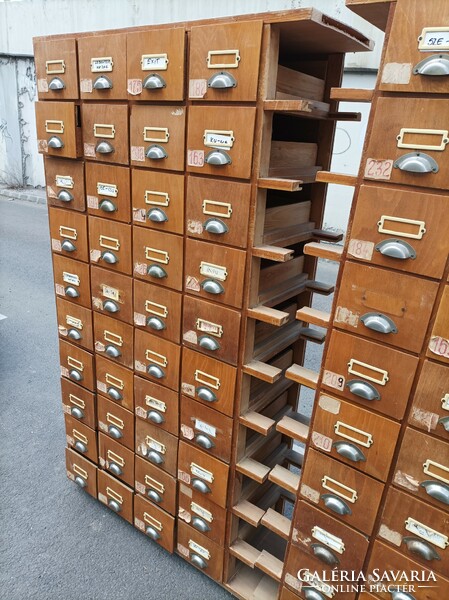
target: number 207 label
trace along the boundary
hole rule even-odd
[[[366,162],[365,172],[364,176],[366,179],[383,180],[390,180],[392,172],[394,161],[390,159],[386,160],[379,160],[371,158],[368,158]]]
[[[345,377],[330,371],[325,370],[323,374],[323,385],[342,391],[345,385]]]

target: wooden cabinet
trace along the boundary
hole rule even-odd
[[[169,552],[173,554],[174,545],[175,523],[175,518],[150,502],[142,496],[138,495],[134,495],[134,524],[136,528],[162,547]]]
[[[80,87],[81,96],[82,100],[101,100],[105,101],[127,99],[126,84],[126,35],[122,33],[110,34],[81,37],[78,41],[78,52]]]
[[[152,464],[157,466],[171,475],[175,476],[177,468],[178,446],[178,438],[155,426],[140,419],[136,419],[135,436],[135,448],[136,454],[144,458]]]
[[[176,343],[180,343],[180,338],[182,307],[182,297],[180,293],[158,285],[154,285],[134,279],[134,323],[135,327],[149,332],[159,337]]]
[[[143,495],[156,505],[173,515],[177,514],[176,495],[177,483],[176,479],[161,469],[155,466],[145,459],[135,454],[135,491]]]
[[[134,411],[133,384],[133,372],[119,364],[103,357],[97,354],[95,358],[96,366],[96,384],[97,392],[108,398],[113,400],[125,408],[129,411]]]
[[[42,41],[34,40],[34,46],[35,64],[36,68],[37,88],[39,100],[74,100],[79,98],[78,81],[78,77],[77,73],[78,67],[76,42],[75,38],[66,37],[63,39]]]
[[[94,313],[94,330],[95,352],[116,362],[132,370],[134,364],[133,357],[134,349],[133,330],[132,326],[107,316],[98,313]]]
[[[55,286],[55,292],[56,296],[62,297],[72,302],[72,303],[91,308],[91,293],[89,271],[89,265],[57,254],[53,252],[53,274]]]
[[[181,354],[181,347],[171,342],[159,338],[136,328],[135,333],[135,359],[134,368],[137,374],[176,391],[179,389],[179,374]]]
[[[61,378],[61,394],[62,398],[63,412],[79,420],[92,429],[96,429],[96,401],[95,394],[64,378]]]
[[[107,506],[114,512],[130,523],[133,524],[133,500],[134,494],[132,489],[104,471],[98,470],[98,500]]]
[[[178,496],[178,518],[185,522],[220,546],[224,544],[226,529],[226,511],[223,507],[219,506],[202,494],[193,490],[180,482]]]
[[[88,350],[93,351],[93,335],[92,312],[90,309],[82,307],[58,297],[56,301],[58,328],[59,337],[68,339],[72,343]]]
[[[49,206],[72,209],[78,211],[84,212],[86,209],[85,192],[84,175],[84,162],[67,159],[55,159],[47,156],[44,160],[47,201]]]
[[[128,485],[134,487],[134,452],[103,433],[99,431],[99,463],[101,468],[107,471]]]
[[[97,432],[70,415],[66,414],[64,415],[66,436],[67,445],[92,462],[97,463],[98,459]]]
[[[83,103],[81,114],[82,118],[83,142],[83,155],[85,159],[124,165],[129,165],[129,153],[128,138],[129,134],[128,117],[128,106],[124,104],[91,104]]]
[[[61,340],[59,341],[60,366],[61,376],[69,379],[74,382],[91,391],[95,391],[94,380],[95,372],[93,355],[85,350]]]
[[[103,396],[99,396],[97,405],[98,423],[98,430],[132,451],[134,450],[134,425],[135,419],[134,414],[123,407],[113,400],[107,399]],[[132,478],[130,485],[134,482]]]
[[[133,281],[131,277],[108,269],[104,269],[96,266],[91,266],[91,275],[92,305],[93,309],[104,314],[115,318],[121,321],[132,324],[133,322]]]
[[[179,408],[179,393],[137,376],[134,378],[135,400],[135,412],[136,416],[176,436],[178,435]]]
[[[178,520],[177,551],[184,559],[188,561],[197,568],[203,571],[212,578],[219,582],[222,581],[224,554],[224,549],[196,530],[192,527],[183,522]]]
[[[100,216],[105,217],[114,221],[119,221],[127,223],[131,222],[131,211],[130,207],[131,203],[130,192],[130,171],[127,167],[123,167],[86,162],[86,189],[88,213],[94,216]]]
[[[108,219],[89,217],[90,262],[124,274],[131,275],[132,269],[131,226],[126,224],[112,221]]]
[[[48,156],[54,156],[74,159],[82,155],[81,140],[81,132],[79,112],[79,106],[72,102],[36,102],[35,106],[36,118],[38,152]]]
[[[68,478],[75,483],[86,492],[95,498],[97,498],[97,467],[92,463],[70,448],[65,448],[66,464],[66,473]]]
[[[409,414],[409,424],[417,428],[436,435],[449,442],[449,370],[447,366],[440,365],[426,360],[423,365],[419,378],[417,387],[413,397],[413,402],[411,410]]]
[[[87,217],[77,212],[58,209],[49,207],[49,220],[52,252],[81,261],[86,262],[89,260],[87,228]]]
[[[142,279],[162,286],[181,291],[182,287],[183,269],[183,241],[182,237],[157,231],[158,232],[141,227],[133,227],[133,248],[134,276],[139,279]]]

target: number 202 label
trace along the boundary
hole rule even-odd
[[[386,160],[379,160],[371,158],[368,158],[366,162],[365,172],[364,177],[368,179],[381,180],[390,180],[394,161],[390,159]]]
[[[327,370],[325,370],[323,374],[323,385],[342,391],[345,385],[345,377],[343,376]]]

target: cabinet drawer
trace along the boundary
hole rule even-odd
[[[364,167],[365,179],[379,179],[378,172],[382,172],[381,179],[392,183],[439,189],[449,189],[449,162],[447,158],[449,151],[446,146],[449,142],[449,135],[447,129],[449,110],[446,100],[440,99],[405,98],[385,98],[379,98],[374,118],[371,135],[366,150],[367,159]]]
[[[329,346],[323,376],[322,386],[370,409],[375,410],[393,418],[399,420],[403,418],[418,362],[418,358],[390,348],[343,333],[334,331]]]
[[[129,165],[129,157],[128,136],[129,132],[128,121],[128,106],[124,104],[88,104],[84,103],[82,107],[83,153],[86,159],[109,163],[115,163],[125,165]]]
[[[338,516],[342,521],[366,534],[371,535],[383,491],[384,485],[368,476],[309,448],[301,481],[300,495],[314,504],[318,505],[325,511]]]
[[[55,285],[55,292],[57,296],[63,297],[78,305],[91,308],[91,296],[90,285],[89,266],[90,265],[55,254],[53,254],[53,273]]]
[[[134,380],[135,392],[135,414],[140,418],[147,421],[160,428],[176,436],[178,435],[179,393],[156,384],[136,376]]]
[[[131,219],[130,171],[128,167],[121,167],[87,162],[86,167],[86,189],[88,213],[94,216],[102,216],[115,221],[130,223]]]
[[[185,292],[237,308],[241,308],[243,301],[246,255],[244,251],[213,244],[186,239],[185,266]]]
[[[115,319],[103,315],[98,313],[94,313],[94,326],[95,352],[111,359],[128,368],[133,369],[133,327]]]
[[[181,401],[180,428],[180,437],[188,441],[193,445],[230,464],[232,445],[232,431],[233,423],[232,419],[183,395]]]
[[[177,545],[177,552],[186,560],[218,582],[222,581],[224,557],[224,548],[219,546],[203,535],[188,525],[178,520]]]
[[[184,231],[184,176],[171,173],[164,173],[156,171],[132,169],[132,196],[133,218],[134,223],[156,230],[174,233],[182,235]]]
[[[134,494],[132,489],[121,482],[104,471],[98,470],[98,500],[107,506],[131,524],[133,523],[133,498]]]
[[[183,312],[183,344],[205,354],[230,363],[236,366],[238,359],[239,341],[241,316],[240,312],[219,306],[215,304],[187,296],[185,296]]]
[[[334,321],[336,327],[357,333],[371,339],[419,353],[422,347],[438,289],[438,283],[397,273],[387,273],[383,270],[348,262],[344,266],[343,275],[337,300],[337,306]]]
[[[50,207],[49,210],[49,220],[51,244],[52,251],[71,258],[85,262],[89,261],[87,230],[87,217],[79,213]]]
[[[449,365],[449,285],[445,287],[445,288],[439,304],[435,322],[432,331],[427,353],[428,357]]]
[[[65,422],[66,438],[67,445],[81,454],[96,464],[98,460],[97,435],[96,431],[88,427],[76,419],[69,415],[65,414],[64,417]]]
[[[186,213],[187,236],[213,242],[222,243],[243,248],[247,247],[247,239],[251,193],[250,184],[211,179],[205,179],[192,176],[188,178]]]
[[[180,440],[179,445],[178,476],[178,480],[187,486],[221,507],[226,508],[227,502],[227,489],[229,470],[229,466],[219,460],[196,448]]]
[[[127,62],[128,96],[129,100],[153,101],[157,102],[171,100],[184,100],[184,77],[185,55],[186,33],[184,27],[174,27],[165,29],[146,31],[140,31],[127,34]]]
[[[56,159],[48,157],[44,159],[47,201],[49,206],[71,209],[84,212],[86,209],[84,175],[84,162],[67,159]]]
[[[247,179],[251,178],[251,170],[254,141],[254,133],[256,109],[251,107],[236,107],[192,106],[189,110],[189,118],[187,148],[187,170],[191,172],[219,176]]]
[[[97,467],[88,460],[79,455],[78,453],[68,448],[65,449],[66,463],[66,474],[69,479],[74,482],[86,492],[95,498],[97,498]]]
[[[60,358],[60,366],[61,376],[69,379],[89,390],[95,391],[94,376],[95,371],[94,364],[94,358],[92,354],[78,347],[61,340],[59,341]]]
[[[181,390],[184,395],[194,398],[206,406],[211,406],[220,412],[232,417],[233,415],[235,387],[236,381],[236,368],[217,360],[205,356],[183,347],[182,376]]]
[[[189,97],[196,100],[231,101],[255,101],[257,96],[257,89],[262,33],[262,21],[241,22],[192,27],[190,35],[189,68],[190,83],[189,88]]]
[[[95,359],[96,363],[96,384],[98,393],[115,401],[120,405],[130,411],[134,411],[133,386],[133,372],[118,364],[100,356],[96,355]]]
[[[176,493],[177,483],[176,479],[164,471],[148,462],[147,460],[135,455],[135,486],[136,492],[142,494],[158,506],[173,515],[176,515]]]
[[[175,518],[144,498],[143,496],[135,495],[134,500],[134,524],[136,528],[146,534],[149,538],[157,543],[167,551],[173,554],[174,544],[174,538]]]
[[[189,524],[195,529],[220,546],[224,545],[226,526],[226,509],[215,504],[202,494],[194,491],[180,482],[178,494],[178,518]]]
[[[380,89],[385,91],[427,93],[449,93],[449,83],[447,75],[449,68],[448,52],[449,48],[449,30],[447,24],[449,20],[449,6],[436,0],[428,0],[424,3],[417,0],[409,0],[405,3],[398,3],[395,12],[380,81]]]
[[[378,537],[397,547],[399,551],[411,558],[418,561],[426,567],[441,573],[447,577],[449,573],[449,541],[448,537],[449,525],[449,514],[429,505],[427,501],[422,502],[400,491],[390,488],[382,515]]]
[[[68,414],[77,419],[92,429],[96,429],[96,403],[95,394],[81,387],[66,379],[61,378],[61,393],[63,409],[64,413]]]
[[[101,468],[107,471],[131,487],[134,485],[134,455],[133,451],[125,447],[121,444],[100,432],[99,433],[99,464]]]
[[[415,427],[435,434],[449,441],[449,369],[445,366],[436,364],[426,360],[420,375],[417,388],[414,395],[412,408],[409,417],[409,423]]]
[[[131,162],[133,166],[139,166],[176,171],[184,171],[185,121],[185,108],[181,106],[174,106],[132,105],[131,109],[130,128]]]
[[[133,246],[134,276],[162,286],[171,288],[180,291],[182,290],[183,264],[183,238],[179,236],[154,231],[139,227],[133,227]]]
[[[385,187],[369,187],[365,185],[361,187],[357,202],[348,250],[350,257],[389,268],[441,279],[449,251],[449,240],[446,234],[446,224],[449,219],[449,207],[446,196],[440,195],[393,189]]]
[[[134,450],[134,423],[135,419],[134,414],[121,406],[118,403],[99,395],[97,404],[98,422],[98,430],[131,450]],[[133,479],[130,484],[132,486]]]
[[[61,298],[56,298],[58,330],[60,338],[66,338],[72,343],[88,350],[93,351],[93,338],[92,315],[92,311],[89,309],[64,300]]]
[[[133,280],[129,276],[106,269],[92,266],[91,271],[92,304],[93,309],[130,324],[133,324]]]
[[[283,586],[280,592],[279,600],[298,600],[298,595],[287,588]]]
[[[156,335],[161,338],[178,343],[180,342],[182,295],[174,291],[144,282],[138,280],[134,280],[134,323],[135,327],[147,331]]]
[[[109,269],[129,275],[132,274],[131,231],[131,226],[126,224],[114,222],[107,219],[89,217],[89,227],[90,261],[93,264],[100,264]]]
[[[372,476],[385,481],[388,475],[400,430],[400,424],[379,415],[326,395],[321,395],[318,404],[313,423],[311,441],[313,446],[350,465]]]
[[[38,152],[47,156],[55,156],[69,158],[76,158],[82,155],[81,144],[81,130],[79,120],[79,108],[74,102],[36,102],[35,105],[37,136]]]
[[[159,467],[171,475],[176,475],[176,471],[178,450],[178,438],[161,429],[140,419],[136,419],[135,432],[136,430],[135,443],[135,450],[138,455],[144,458],[151,463]]]
[[[134,367],[136,372],[140,375],[176,391],[179,389],[179,375],[181,351],[181,347],[171,342],[164,340],[140,330],[135,329],[135,360]]]
[[[115,34],[97,35],[80,38],[78,42],[78,55],[81,98],[85,100],[118,100],[127,98],[126,83],[126,33]]]
[[[449,510],[449,446],[447,442],[432,437],[424,433],[407,428],[401,446],[393,480],[396,485],[403,488],[416,495],[428,503],[444,509]]]
[[[39,100],[71,100],[79,98],[78,81],[77,70],[78,72],[76,42],[75,38],[66,38],[66,39],[34,41],[34,50],[37,86]]]

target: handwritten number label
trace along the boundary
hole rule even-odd
[[[344,389],[345,381],[345,377],[330,371],[325,370],[323,376],[323,385],[342,391]]]
[[[393,160],[379,160],[371,158],[368,158],[366,164],[365,173],[364,177],[368,179],[381,180],[389,181],[391,177],[393,165]]]

